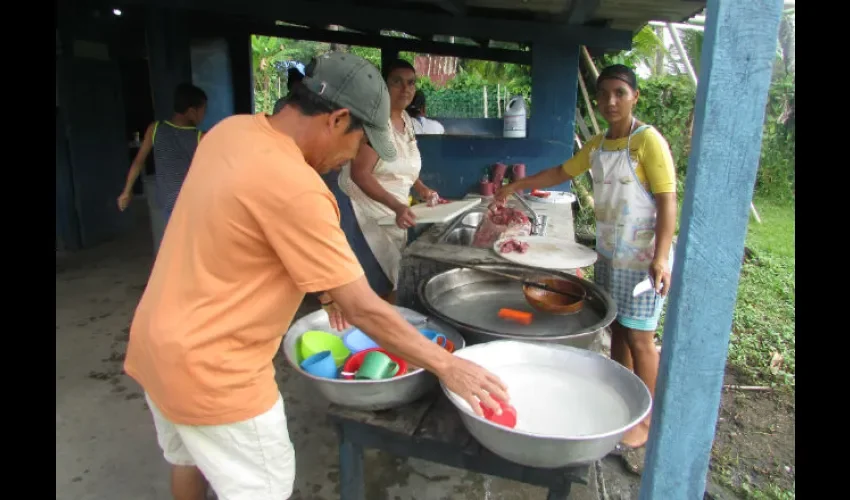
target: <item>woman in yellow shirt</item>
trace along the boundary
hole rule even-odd
[[[639,96],[636,76],[630,68],[616,64],[603,69],[597,81],[597,104],[610,129],[587,142],[577,154],[565,163],[503,187],[496,195],[495,203],[503,203],[509,195],[520,190],[541,189],[565,183],[588,170],[593,174],[598,256],[593,279],[609,292],[619,307],[617,319],[612,326],[611,354],[613,359],[635,372],[654,394],[660,356],[654,344],[654,335],[671,281],[672,240],[676,224],[677,211],[675,166],[667,142],[655,129],[638,121],[632,114]],[[645,421],[630,430],[618,447],[630,469],[637,473],[642,470],[644,445],[648,439],[650,420],[648,416]],[[633,297],[633,289],[649,275],[656,289]]]

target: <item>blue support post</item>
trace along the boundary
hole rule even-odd
[[[682,228],[676,255],[671,297],[666,324],[646,466],[640,492],[640,500],[695,500],[703,498],[706,476],[715,429],[748,220],[748,213],[759,161],[765,107],[775,53],[782,0],[708,0],[704,46],[696,101],[693,143],[682,211]]]
[[[558,159],[556,163],[536,163],[527,165],[526,175],[532,175],[561,163],[572,157],[579,72],[579,45],[558,45],[543,43],[535,43],[532,47],[532,108],[528,123],[527,138],[560,143],[567,151],[567,156]],[[570,183],[551,188],[570,191]]]

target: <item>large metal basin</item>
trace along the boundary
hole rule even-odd
[[[310,314],[293,323],[284,337],[281,347],[289,364],[301,375],[307,378],[317,391],[331,402],[346,407],[375,411],[399,407],[417,400],[438,385],[435,376],[420,368],[403,376],[378,381],[362,380],[331,379],[313,376],[300,368],[299,342],[302,335],[309,330],[319,330],[329,332],[341,337],[351,329],[341,332],[333,330],[324,311],[320,310]],[[461,348],[466,344],[463,338],[455,329],[443,322],[429,318],[412,310],[400,307],[395,307],[405,319],[419,328],[425,327],[442,333],[454,343],[456,350]]]
[[[466,402],[441,384],[443,390],[458,410],[465,427],[485,448],[506,459],[526,466],[548,468],[571,466],[596,461],[611,452],[626,432],[646,417],[651,409],[651,396],[645,384],[632,372],[606,357],[590,351],[554,344],[544,345],[510,341],[498,341],[469,347],[456,352],[457,356],[476,362],[496,374],[507,384],[512,403],[517,411],[517,427],[510,429],[476,416]]]
[[[546,275],[552,275],[579,283],[587,289],[588,298],[580,312],[568,315],[555,315],[537,311],[527,303],[520,284],[500,277],[464,268],[455,268],[436,275],[420,284],[418,294],[420,301],[432,316],[441,319],[458,330],[470,345],[497,340],[517,340],[531,342],[557,343],[582,348],[589,348],[599,333],[614,321],[617,311],[616,305],[608,293],[594,283],[565,272],[546,271]],[[508,308],[531,312],[534,316],[532,324],[527,326],[508,322],[497,317],[499,308]],[[486,265],[482,267],[516,275],[538,276],[542,271],[511,265]]]

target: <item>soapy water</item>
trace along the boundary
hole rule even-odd
[[[562,369],[529,365],[502,366],[494,371],[508,387],[510,402],[517,411],[517,423],[514,430],[541,435],[566,438],[602,434],[621,429],[630,423],[629,407],[614,388],[594,379],[566,372]]]

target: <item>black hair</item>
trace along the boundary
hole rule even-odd
[[[174,95],[174,112],[181,114],[185,113],[192,108],[199,108],[206,104],[208,99],[206,93],[198,87],[187,83],[181,83],[176,87]]]
[[[291,91],[283,100],[282,107],[290,106],[298,109],[301,114],[305,116],[317,116],[323,114],[329,114],[333,112],[344,108],[326,99],[311,91],[304,85],[299,83],[293,86]],[[364,128],[364,122],[352,113],[350,113],[351,119],[346,133]]]
[[[633,90],[637,91],[638,87],[637,78],[635,72],[627,66],[620,64],[616,64],[605,67],[600,73],[597,79],[596,85],[598,89],[601,82],[608,79],[617,79],[629,85]]]
[[[422,113],[425,108],[426,104],[426,98],[424,92],[420,89],[416,91],[416,92],[411,103],[406,110],[412,118],[418,118]]]
[[[401,69],[409,69],[415,73],[416,71],[414,66],[407,61],[402,59],[396,59],[389,62],[382,70],[382,74],[385,81],[386,81],[391,73],[396,70]]]

